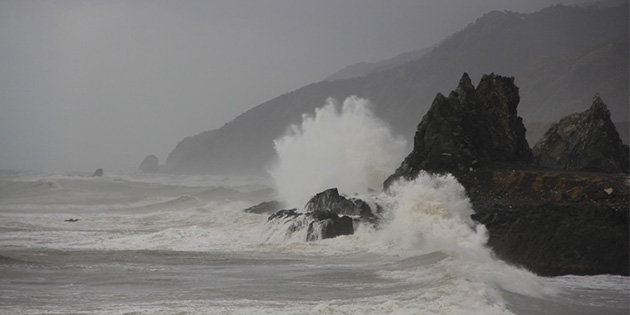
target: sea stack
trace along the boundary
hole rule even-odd
[[[102,177],[104,172],[102,168],[98,168],[100,169],[96,169],[92,176],[93,177]]]
[[[477,88],[473,86],[467,73],[464,73],[456,89],[450,93],[448,97],[438,93],[429,110],[420,123],[414,138],[414,148],[396,171],[385,183],[386,188],[393,180],[402,177],[409,179],[416,177],[420,170],[436,173],[458,173],[496,162],[529,163],[534,159],[525,136],[526,130],[521,119],[517,114],[517,108],[520,98],[513,77],[504,77],[493,74],[483,76]]]
[[[629,158],[630,150],[628,146],[623,144],[618,132],[610,117],[610,113],[607,106],[597,93],[593,99],[591,107],[582,113],[574,113],[563,118],[557,123],[553,124],[543,137],[533,148],[533,153],[537,162],[546,167],[565,170],[578,170],[615,173],[629,173]]]
[[[154,155],[150,155],[146,157],[145,157],[143,161],[141,163],[138,169],[140,172],[145,173],[150,173],[159,172],[160,168],[159,167],[159,163],[158,158]]]

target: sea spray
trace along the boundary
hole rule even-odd
[[[350,253],[361,253],[383,257],[390,257],[393,261],[377,272],[379,278],[403,283],[418,290],[407,298],[413,302],[401,308],[394,306],[392,312],[413,313],[484,314],[509,314],[503,291],[530,297],[550,296],[556,292],[555,286],[546,284],[543,279],[525,270],[517,268],[495,258],[490,249],[486,245],[488,237],[486,227],[471,220],[472,207],[463,187],[453,175],[434,175],[422,172],[413,180],[400,180],[392,184],[389,190],[371,198],[383,207],[383,217],[377,228],[359,228],[354,235],[321,240],[309,245],[305,233],[308,223],[304,215],[291,219],[270,221],[264,238],[267,242],[277,244],[286,250],[298,250],[302,253],[312,252],[318,256],[346,255]],[[371,196],[364,195],[359,198],[367,198]]]
[[[436,176],[421,172],[417,178],[411,181],[400,180],[390,187],[389,192],[381,194],[381,199],[385,201],[385,215],[389,219],[379,236],[382,244],[402,250],[420,251],[426,253],[438,250],[479,249],[485,246],[487,239],[486,228],[482,225],[475,225],[470,218],[473,211],[464,189],[452,175]]]
[[[278,161],[269,172],[274,180],[279,192],[290,207],[301,207],[315,194],[327,188],[336,187],[345,194],[363,193],[369,188],[376,189],[380,188],[385,178],[390,175],[404,158],[406,143],[404,139],[393,134],[385,123],[373,114],[369,100],[354,96],[346,99],[340,106],[336,100],[329,98],[324,106],[315,110],[315,115],[304,115],[302,124],[290,126],[286,134],[274,141]]]
[[[421,171],[413,181],[400,180],[392,185],[388,192],[381,194],[381,199],[385,201],[385,213],[388,219],[383,228],[375,233],[371,242],[372,246],[383,253],[388,252],[403,255],[421,255],[439,251],[449,255],[450,259],[445,261],[451,271],[462,277],[486,283],[491,287],[498,287],[502,289],[531,296],[555,292],[552,287],[543,288],[539,278],[528,271],[511,266],[502,261],[496,259],[490,249],[486,246],[488,234],[484,225],[473,222],[470,217],[473,212],[471,204],[462,185],[451,175],[432,175]]]
[[[470,215],[474,213],[464,188],[453,175],[433,175],[422,172],[413,180],[400,180],[392,184],[388,191],[375,195],[364,195],[367,188],[379,188],[382,182],[403,159],[405,145],[404,140],[394,137],[385,124],[372,114],[369,102],[354,96],[345,100],[341,107],[330,98],[325,106],[316,110],[314,116],[305,115],[302,124],[291,126],[286,135],[274,141],[279,161],[270,172],[281,195],[291,207],[301,208],[309,198],[323,190],[334,187],[347,194],[360,193],[358,197],[381,205],[383,217],[377,227],[358,227],[353,235],[317,241],[313,246],[306,246],[305,228],[308,224],[304,216],[267,222],[267,232],[262,234],[265,241],[303,252],[313,250],[320,255],[332,255],[353,252],[362,252],[418,262],[409,266],[401,266],[393,271],[381,270],[378,275],[385,279],[405,280],[416,286],[427,288],[414,300],[436,312],[459,313],[506,313],[502,290],[530,296],[553,293],[553,288],[545,287],[541,279],[528,271],[511,266],[497,259],[486,245],[488,236],[485,226],[472,222]],[[440,259],[428,259],[434,256]]]

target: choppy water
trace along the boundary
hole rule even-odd
[[[378,230],[363,225],[354,235],[306,243],[299,234],[287,236],[279,225],[268,224],[266,215],[248,214],[241,210],[259,202],[278,198],[267,180],[257,178],[115,175],[95,179],[78,174],[0,171],[0,314],[368,314],[628,314],[630,307],[630,280],[625,277],[614,276],[542,278],[495,260],[485,246],[485,229],[468,220],[469,205],[454,179],[425,177],[396,187],[394,194],[372,196],[387,206],[386,224]],[[72,218],[80,221],[65,222]]]

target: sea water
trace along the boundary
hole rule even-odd
[[[405,144],[371,113],[368,101],[350,97],[341,104],[331,101],[275,142],[279,160],[270,170],[270,177],[229,177],[206,175],[128,174],[106,172],[104,177],[90,177],[90,173],[0,171],[0,314],[627,314],[630,310],[630,278],[612,275],[541,278],[526,270],[498,260],[487,246],[487,229],[469,219],[473,210],[462,186],[451,175],[435,176],[422,173],[414,180],[397,182],[385,193],[375,187],[403,160]],[[249,214],[242,210],[266,200],[283,200],[300,211],[309,197],[331,186],[382,207],[380,225],[357,225],[353,235],[307,242],[305,232],[288,233],[286,225],[268,219],[269,214]],[[345,126],[352,126],[353,132],[343,132]],[[331,137],[349,137],[329,141]]]
[[[207,176],[186,177],[182,176],[112,175],[97,179],[73,173],[0,172],[0,314],[406,314],[627,314],[629,310],[630,283],[626,277],[608,275],[584,277],[574,276],[543,278],[495,259],[484,243],[487,238],[484,226],[476,225],[468,218],[469,203],[452,177],[421,176],[414,182],[399,184],[391,195],[380,195],[381,200],[390,210],[381,229],[361,225],[354,235],[311,242],[298,238],[283,238],[267,220],[267,215],[249,214],[242,210],[261,201],[277,199],[277,192],[263,179],[229,179]]]

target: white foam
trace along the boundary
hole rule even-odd
[[[488,292],[489,301],[497,304],[500,296],[498,288],[530,296],[538,296],[555,292],[554,286],[544,285],[542,279],[525,270],[516,268],[494,258],[490,250],[486,247],[487,233],[485,226],[476,224],[469,218],[473,211],[463,188],[452,175],[436,176],[420,173],[416,179],[410,182],[402,180],[392,185],[390,192],[382,197],[387,202],[386,206],[389,222],[369,240],[372,247],[368,250],[384,254],[393,253],[403,256],[408,255],[419,255],[437,251],[447,253],[450,258],[439,262],[440,270],[449,270],[459,279],[465,279],[474,283],[483,284]]]
[[[351,194],[365,192],[368,188],[379,189],[386,177],[394,171],[404,156],[406,144],[403,138],[394,136],[385,123],[375,116],[371,110],[371,105],[367,100],[352,96],[346,99],[341,106],[333,99],[328,99],[324,106],[315,110],[315,116],[304,115],[301,125],[292,125],[285,136],[275,139],[274,143],[278,158],[277,164],[269,171],[281,195],[287,202],[290,207],[302,207],[314,194],[331,187],[337,187],[340,191]]]

